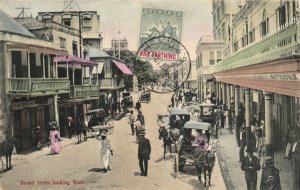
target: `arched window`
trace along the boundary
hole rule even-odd
[[[268,32],[268,20],[265,8],[263,11],[261,26],[261,35],[262,37],[266,35]]]

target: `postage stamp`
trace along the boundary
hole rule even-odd
[[[155,37],[162,36],[170,37],[171,38],[176,40],[181,41],[182,30],[183,18],[183,12],[181,11],[168,10],[148,8],[142,8],[140,27],[139,43],[139,47],[147,41]],[[168,52],[173,51],[168,48],[164,50],[164,46],[156,46],[156,51]]]

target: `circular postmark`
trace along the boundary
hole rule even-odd
[[[191,62],[189,54],[185,46],[180,42],[176,39],[166,36],[158,36],[150,39],[141,44],[136,53],[136,58],[134,64],[134,74],[137,78],[140,85],[145,89],[158,93],[167,93],[175,91],[182,87],[183,87],[189,76],[191,68]],[[153,69],[149,68],[151,65]]]

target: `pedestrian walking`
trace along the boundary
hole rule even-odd
[[[290,158],[290,155],[293,143],[293,139],[292,138],[294,130],[292,126],[288,126],[288,130],[286,136],[286,149],[284,157],[286,159]]]
[[[140,100],[139,99],[136,103],[136,106],[135,106],[138,112],[140,111],[141,105]]]
[[[106,173],[111,170],[110,166],[111,156],[113,156],[113,151],[110,144],[110,140],[108,139],[106,134],[102,132],[101,134],[96,136],[96,139],[100,141],[101,143],[101,149],[100,151],[101,159],[104,169],[103,167],[103,172]],[[100,138],[98,137],[101,136]]]
[[[60,152],[61,147],[60,142],[62,139],[60,137],[59,130],[58,132],[58,127],[56,122],[52,122],[51,129],[49,137],[51,148],[51,149],[50,153],[53,154],[59,154]]]
[[[236,123],[236,138],[239,148],[241,145],[240,136],[240,132],[242,125],[243,127],[245,116],[243,106],[241,103],[239,106],[239,111]]]
[[[41,135],[40,126],[36,126],[33,132],[31,133],[33,133],[34,141],[34,149],[37,150],[41,150]]]
[[[175,104],[175,100],[174,95],[172,95],[171,100],[172,108],[173,108]]]
[[[297,115],[297,120],[296,122],[297,124],[294,130],[292,137],[293,143],[291,151],[292,161],[293,179],[293,190],[300,190],[300,114]]]
[[[240,144],[239,157],[239,161],[242,162],[244,158],[244,152],[246,144],[246,134],[245,127],[241,127],[240,132]]]
[[[142,128],[145,128],[145,120],[144,116],[141,111],[139,111],[137,116],[137,120],[139,120]]]
[[[257,132],[258,142],[257,151],[258,157],[260,161],[262,167],[263,167],[265,162],[263,161],[265,161],[266,147],[266,142],[265,138],[262,133],[262,129],[258,129]]]
[[[247,185],[247,190],[256,190],[257,188],[257,170],[258,172],[261,168],[259,161],[259,159],[255,156],[253,154],[253,149],[248,147],[247,148],[248,155],[245,157],[244,158],[241,167],[242,170],[245,171],[245,178]]]
[[[281,185],[279,173],[279,169],[274,166],[273,158],[271,157],[266,157],[265,160],[265,167],[263,168],[261,180],[260,186],[260,190],[281,190]]]
[[[129,119],[129,123],[131,128],[132,134],[133,136],[134,134],[134,123],[135,119],[133,114],[133,110],[130,111]]]
[[[141,173],[141,176],[147,176],[148,174],[148,160],[150,160],[151,148],[151,147],[149,139],[145,138],[145,131],[141,131],[139,134],[140,138],[139,140],[138,153],[139,164]]]
[[[78,142],[77,142],[78,144],[82,142],[82,135],[81,137],[82,131],[83,123],[80,118],[81,117],[77,117],[76,120],[75,131],[77,138]]]
[[[69,139],[73,138],[72,137],[72,134],[74,126],[73,119],[70,115],[67,119],[67,128]]]

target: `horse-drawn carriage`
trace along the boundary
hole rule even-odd
[[[151,92],[149,91],[143,91],[141,94],[139,100],[140,98],[140,102],[144,102],[143,101],[148,103],[149,102],[151,101]]]
[[[212,135],[214,135],[217,139],[218,133],[218,129],[216,125],[216,105],[211,103],[203,103],[201,104],[200,105],[200,121],[205,122],[207,122],[211,124],[212,126]]]
[[[133,100],[131,95],[130,92],[124,92],[122,93],[123,99],[123,110],[127,110],[128,108],[132,108],[133,106]]]
[[[99,133],[104,132],[107,134],[112,134],[114,129],[114,125],[112,121],[112,120],[107,117],[105,117],[105,110],[103,109],[94,109],[96,110],[91,110],[86,113],[87,123],[87,133],[88,133],[90,137],[92,137],[99,134]]]
[[[215,158],[215,144],[210,139],[211,124],[206,122],[190,121],[185,123],[183,130],[183,138],[181,139],[181,143],[180,150],[178,156],[178,160],[175,154],[173,157],[173,167],[174,177],[177,177],[179,170],[181,166],[181,172],[183,172],[183,168],[187,161],[191,165],[195,165],[198,173],[198,178],[201,183],[201,174],[203,170],[205,182],[203,186],[206,186],[206,175],[207,173],[209,178],[208,183],[210,186],[211,173],[214,166]],[[190,138],[195,131],[196,130],[200,130],[205,131],[205,135],[207,139],[207,142],[209,145],[207,149],[204,149],[200,147],[192,145],[192,146],[184,144],[187,139],[194,140]],[[182,139],[185,138],[185,140]]]
[[[169,108],[169,114],[162,115],[158,115],[157,124],[158,122],[159,128],[159,139],[162,139],[164,144],[164,153],[163,158],[165,158],[165,155],[168,147],[170,153],[175,152],[177,153],[179,150],[179,137],[181,133],[181,131],[185,123],[190,120],[190,114],[188,110],[179,108]]]
[[[185,100],[186,102],[190,102],[197,99],[197,93],[189,92],[187,92],[183,95],[185,96]]]

